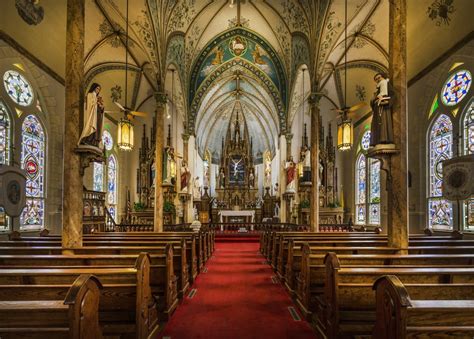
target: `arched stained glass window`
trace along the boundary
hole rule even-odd
[[[10,145],[11,123],[10,118],[6,108],[4,104],[0,100],[0,164],[4,164],[8,165],[10,162]]]
[[[474,154],[474,101],[471,101],[470,105],[466,112],[463,120],[464,152],[465,155]],[[472,197],[464,203],[464,225],[465,229],[470,230],[474,230],[474,198]]]
[[[361,148],[365,151],[367,151],[370,145],[370,142],[371,134],[370,130],[369,130],[364,133],[364,134],[361,141]]]
[[[108,151],[112,150],[113,146],[113,139],[109,131],[105,130],[103,131],[102,140],[106,150]]]
[[[10,118],[6,108],[4,104],[0,100],[0,164],[8,165],[10,162],[10,145],[11,123]],[[3,207],[0,207],[0,231],[4,231],[9,229],[9,219],[6,215]]]
[[[367,184],[366,177],[366,157],[362,154],[360,154],[356,162],[356,214],[357,212],[356,219],[356,224],[364,224],[366,221],[366,182]]]
[[[112,217],[117,221],[117,209],[116,211],[117,203],[117,162],[115,157],[113,154],[108,157],[107,168],[107,202],[109,211]]]
[[[103,192],[104,190],[104,165],[101,163],[94,162],[93,173],[93,190],[96,191]]]
[[[464,137],[464,154],[474,154],[474,102],[472,102],[467,111],[465,115],[463,123],[464,129],[463,133]]]
[[[472,82],[472,77],[470,72],[466,70],[461,70],[452,75],[447,81],[442,91],[442,100],[444,104],[448,106],[452,106],[456,105],[465,97],[469,90]]]
[[[442,198],[442,161],[446,160],[452,157],[452,149],[453,137],[452,132],[453,128],[452,123],[447,115],[441,114],[434,123],[429,134],[429,197],[428,201],[429,221],[429,226],[433,228],[452,228],[453,224],[453,218],[452,203]]]
[[[21,160],[22,168],[26,170],[27,177],[26,184],[26,194],[27,198],[25,207],[20,218],[21,228],[40,228],[44,227],[44,213],[45,183],[44,179],[45,157],[45,135],[42,127],[38,119],[33,115],[28,115],[25,119],[22,125],[22,149]]]
[[[380,160],[370,159],[369,162],[369,185],[370,183],[369,192],[369,224],[380,224]]]
[[[371,134],[369,129],[363,135],[360,142],[360,146],[361,152],[356,162],[356,224],[363,224],[380,225],[380,161],[366,157],[365,155],[369,147]]]

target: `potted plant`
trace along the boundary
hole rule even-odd
[[[176,209],[175,204],[169,201],[165,201],[163,207],[163,212],[165,213],[172,214],[174,217],[176,214]]]
[[[145,206],[144,203],[140,202],[136,203],[134,203],[134,211],[137,212],[143,211],[145,210]]]

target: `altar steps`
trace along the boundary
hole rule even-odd
[[[218,242],[259,242],[260,238],[260,233],[258,232],[245,232],[229,231],[226,231],[222,232],[216,232],[215,241]]]

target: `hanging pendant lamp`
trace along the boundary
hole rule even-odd
[[[134,135],[133,124],[129,118],[126,110],[124,110],[124,117],[121,118],[118,124],[118,138],[117,144],[120,150],[125,151],[129,151],[133,150],[134,144]],[[128,0],[127,0],[126,5],[126,23],[125,62],[125,107],[127,107],[128,95],[128,41],[129,37],[128,28],[128,23],[129,11]]]
[[[353,143],[353,134],[352,121],[347,114],[349,109],[347,105],[347,41],[347,0],[345,0],[345,52],[344,56],[345,60],[345,64],[344,69],[345,69],[344,78],[344,107],[341,112],[341,119],[338,124],[337,137],[337,146],[338,150],[343,151],[351,150]]]

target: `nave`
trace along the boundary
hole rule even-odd
[[[190,292],[166,326],[163,334],[163,338],[173,339],[180,338],[314,338],[314,332],[299,314],[291,300],[260,252],[258,242],[218,242],[213,256],[209,259],[205,272],[198,277]]]

